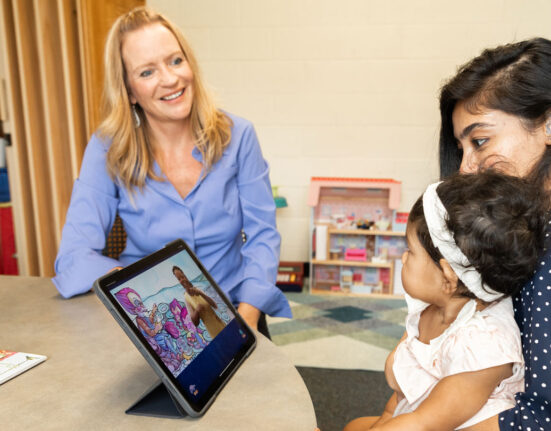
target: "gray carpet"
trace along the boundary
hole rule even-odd
[[[404,332],[406,305],[404,299],[366,296],[362,297],[352,297],[332,295],[314,295],[285,292],[293,311],[293,320],[268,318],[268,326],[273,340],[292,360],[307,386],[315,409],[318,425],[322,431],[341,431],[350,420],[363,416],[379,416],[392,393],[386,382],[382,369],[388,353],[394,348]]]
[[[317,421],[321,431],[340,431],[352,419],[363,416],[379,416],[382,412],[387,401],[392,394],[392,390],[387,386],[383,371],[330,369],[326,368],[304,367],[299,366],[297,369],[301,375],[310,393],[316,414]]]

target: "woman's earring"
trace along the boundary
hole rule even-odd
[[[134,120],[135,126],[135,128],[139,128],[141,124],[141,120],[139,115],[137,112],[135,103],[131,105],[132,109],[132,112]]]

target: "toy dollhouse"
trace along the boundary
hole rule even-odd
[[[382,294],[390,295],[402,292],[399,274],[395,278],[395,267],[406,247],[405,236],[405,226],[407,222],[407,213],[398,213],[401,189],[401,182],[390,179],[312,177],[310,185],[308,205],[312,207],[310,235],[310,293]]]

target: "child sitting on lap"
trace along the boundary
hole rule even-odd
[[[402,279],[408,305],[405,335],[386,361],[385,372],[388,384],[395,392],[389,401],[382,416],[358,418],[347,425],[345,431],[374,430],[483,430],[483,421],[515,405],[513,394],[523,391],[524,367],[519,330],[514,318],[511,298],[534,273],[543,244],[547,213],[538,189],[521,179],[490,171],[474,174],[453,176],[440,183],[431,184],[411,209],[406,233],[408,249],[402,257]]]

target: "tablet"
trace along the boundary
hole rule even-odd
[[[177,240],[156,252],[124,268],[101,277],[94,284],[94,290],[119,324],[158,375],[176,404],[190,416],[199,417],[205,412],[232,375],[257,344],[255,335],[242,319],[226,296],[183,240]]]

